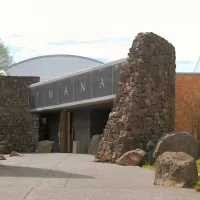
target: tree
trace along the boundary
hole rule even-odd
[[[14,63],[13,58],[10,54],[10,51],[9,50],[4,44],[1,40],[0,38],[0,70],[4,70],[7,71],[10,66],[10,65]]]
[[[2,69],[0,66],[0,75],[3,75],[3,72],[1,71]]]

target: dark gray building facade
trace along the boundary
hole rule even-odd
[[[41,122],[41,126],[46,128],[41,129],[39,138],[44,139],[49,139],[55,141],[54,152],[73,152],[73,146],[77,146],[77,150],[76,153],[87,153],[89,146],[91,137],[95,134],[102,134],[109,115],[119,82],[120,75],[120,71],[124,65],[126,58],[118,60],[80,71],[61,77],[33,84],[28,88],[29,98],[30,112],[40,114]],[[45,129],[48,133],[46,138],[42,136]]]

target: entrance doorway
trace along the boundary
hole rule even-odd
[[[59,113],[57,112],[49,112],[47,113],[40,113],[40,126],[39,137],[39,141],[45,140],[49,140],[54,142],[53,146],[52,147],[52,153],[55,152],[60,152],[60,148],[59,135],[58,136],[59,130]]]
[[[98,134],[102,134],[105,128],[105,126],[108,120],[109,115],[111,111],[111,109],[109,108],[102,108],[100,109],[91,109],[90,116],[91,120],[90,121],[90,136],[92,139],[92,136]]]
[[[40,113],[41,121],[45,121],[40,131],[40,137],[39,135],[40,140],[47,140],[54,141],[54,144],[52,148],[52,152],[70,153],[74,152],[75,153],[87,153],[90,145],[90,141],[93,135],[102,134],[108,119],[109,114],[111,110],[113,102],[103,102],[105,103],[100,103],[88,106],[73,108],[67,110],[57,111],[52,112]]]
[[[54,141],[53,147],[52,148],[52,152],[60,152],[60,143],[58,135],[59,129],[59,124],[57,123],[49,123],[48,126],[48,130],[47,128],[48,132],[48,140],[53,141]]]

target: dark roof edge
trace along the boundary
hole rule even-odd
[[[89,60],[94,61],[100,64],[104,64],[104,63],[95,59],[90,58],[82,56],[75,55],[65,54],[51,54],[53,55],[49,55],[39,56],[27,59],[14,64],[10,66],[9,66],[8,70],[9,69],[19,64],[32,60],[34,60],[47,57],[54,57],[58,56],[67,57],[74,57],[81,58]]]

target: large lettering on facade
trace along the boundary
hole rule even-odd
[[[80,82],[81,88],[81,90],[79,91],[84,92],[85,92],[85,80],[84,82]]]
[[[119,81],[119,71],[124,65],[115,64],[117,65],[112,65],[102,68],[76,75],[58,80],[48,83],[42,84],[37,86],[37,90],[33,93],[34,87],[29,87],[30,93],[31,103],[30,107],[31,109],[43,107],[43,108],[55,105],[62,104],[90,99],[95,98],[102,97],[115,94],[116,87]]]
[[[51,90],[49,90],[49,99],[52,99],[53,97],[53,89]]]

